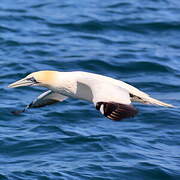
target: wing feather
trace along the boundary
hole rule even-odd
[[[94,79],[92,83],[92,80],[91,80],[88,82],[92,84],[96,81],[97,82],[106,82],[107,84],[111,84],[117,87],[117,86],[125,91],[126,91],[134,97],[130,99],[133,101],[138,102],[140,102],[146,104],[153,104],[162,106],[171,107],[176,107],[170,104],[166,103],[165,103],[156,99],[151,97],[146,93],[131,85],[120,80],[114,79],[110,77],[105,76],[97,74],[89,73],[85,72],[81,72],[81,77],[85,78],[86,76],[86,82],[89,76],[90,77]]]
[[[28,108],[36,108],[45,106],[50,105],[55,103],[60,102],[68,98],[67,96],[62,95],[58,93],[56,93],[50,90],[47,91],[41,94],[29,105],[28,104]]]
[[[123,104],[130,104],[131,102],[129,92],[122,88],[117,86],[112,85],[112,84],[99,83],[91,87],[93,94],[93,103],[96,104],[96,103],[101,101],[106,102],[115,102]]]
[[[22,110],[13,111],[12,113],[17,115],[25,111],[30,108],[37,108],[42,107],[53,104],[59,102],[60,102],[68,98],[67,96],[62,95],[58,93],[56,93],[50,90],[47,91],[41,94],[33,101]]]
[[[98,102],[96,105],[96,109],[101,111],[102,114],[106,117],[113,120],[121,120],[125,118],[134,117],[137,113],[138,111],[131,105],[122,104],[114,102]]]
[[[135,116],[137,114],[137,110],[131,105],[130,95],[129,92],[119,87],[109,84],[104,84],[100,83],[93,86],[92,85],[93,98],[93,102],[95,105],[97,110],[98,110],[106,117],[113,120],[120,120],[124,118],[127,118]]]

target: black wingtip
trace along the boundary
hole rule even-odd
[[[121,119],[133,117],[139,112],[131,105],[128,105],[119,103],[111,102],[98,102],[96,105],[96,109],[100,111],[101,105],[103,109],[103,115],[108,118],[114,120],[118,121],[119,120],[123,120]]]

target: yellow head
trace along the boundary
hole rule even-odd
[[[24,86],[48,86],[52,84],[55,84],[57,80],[57,74],[60,72],[56,71],[51,71],[45,70],[47,71],[42,71],[34,72],[30,74],[24,78],[9,85],[8,87],[10,88],[14,88]]]

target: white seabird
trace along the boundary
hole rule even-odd
[[[131,102],[140,102],[144,104],[151,104],[163,106],[168,107],[174,107],[173,105],[165,103],[156,99],[152,98],[147,94],[132,86],[122,81],[105,76],[97,74],[85,72],[78,71],[70,72],[48,71],[38,71],[30,74],[24,78],[9,85],[8,87],[12,88],[24,86],[41,86],[50,89],[39,96],[30,104],[22,111],[15,111],[16,115],[17,114],[24,111],[29,108],[41,107],[63,101],[69,97],[76,98],[92,102],[96,108],[98,110],[106,117],[113,120],[120,120],[124,118],[132,117],[137,114],[137,110],[131,105]]]

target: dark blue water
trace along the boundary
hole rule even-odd
[[[19,116],[12,115],[10,111],[22,108],[29,103],[44,90],[40,88],[24,87],[17,89],[11,89],[5,88],[8,84],[17,80],[32,72],[45,69],[63,71],[80,70],[102,74],[126,81],[155,97],[166,102],[179,106],[180,98],[180,0],[151,0],[147,1],[113,0],[109,1],[83,0],[76,1],[70,0],[46,0],[42,1],[38,0],[25,1],[21,0],[1,0],[0,7],[0,82],[1,86],[0,91],[0,180],[54,180],[58,179],[69,180],[89,179],[94,180],[131,180],[180,179],[180,109],[175,109],[135,104],[140,113],[134,118],[128,119],[121,122],[115,122],[102,117],[91,104],[83,101],[71,99],[58,104],[43,108],[30,110]]]

